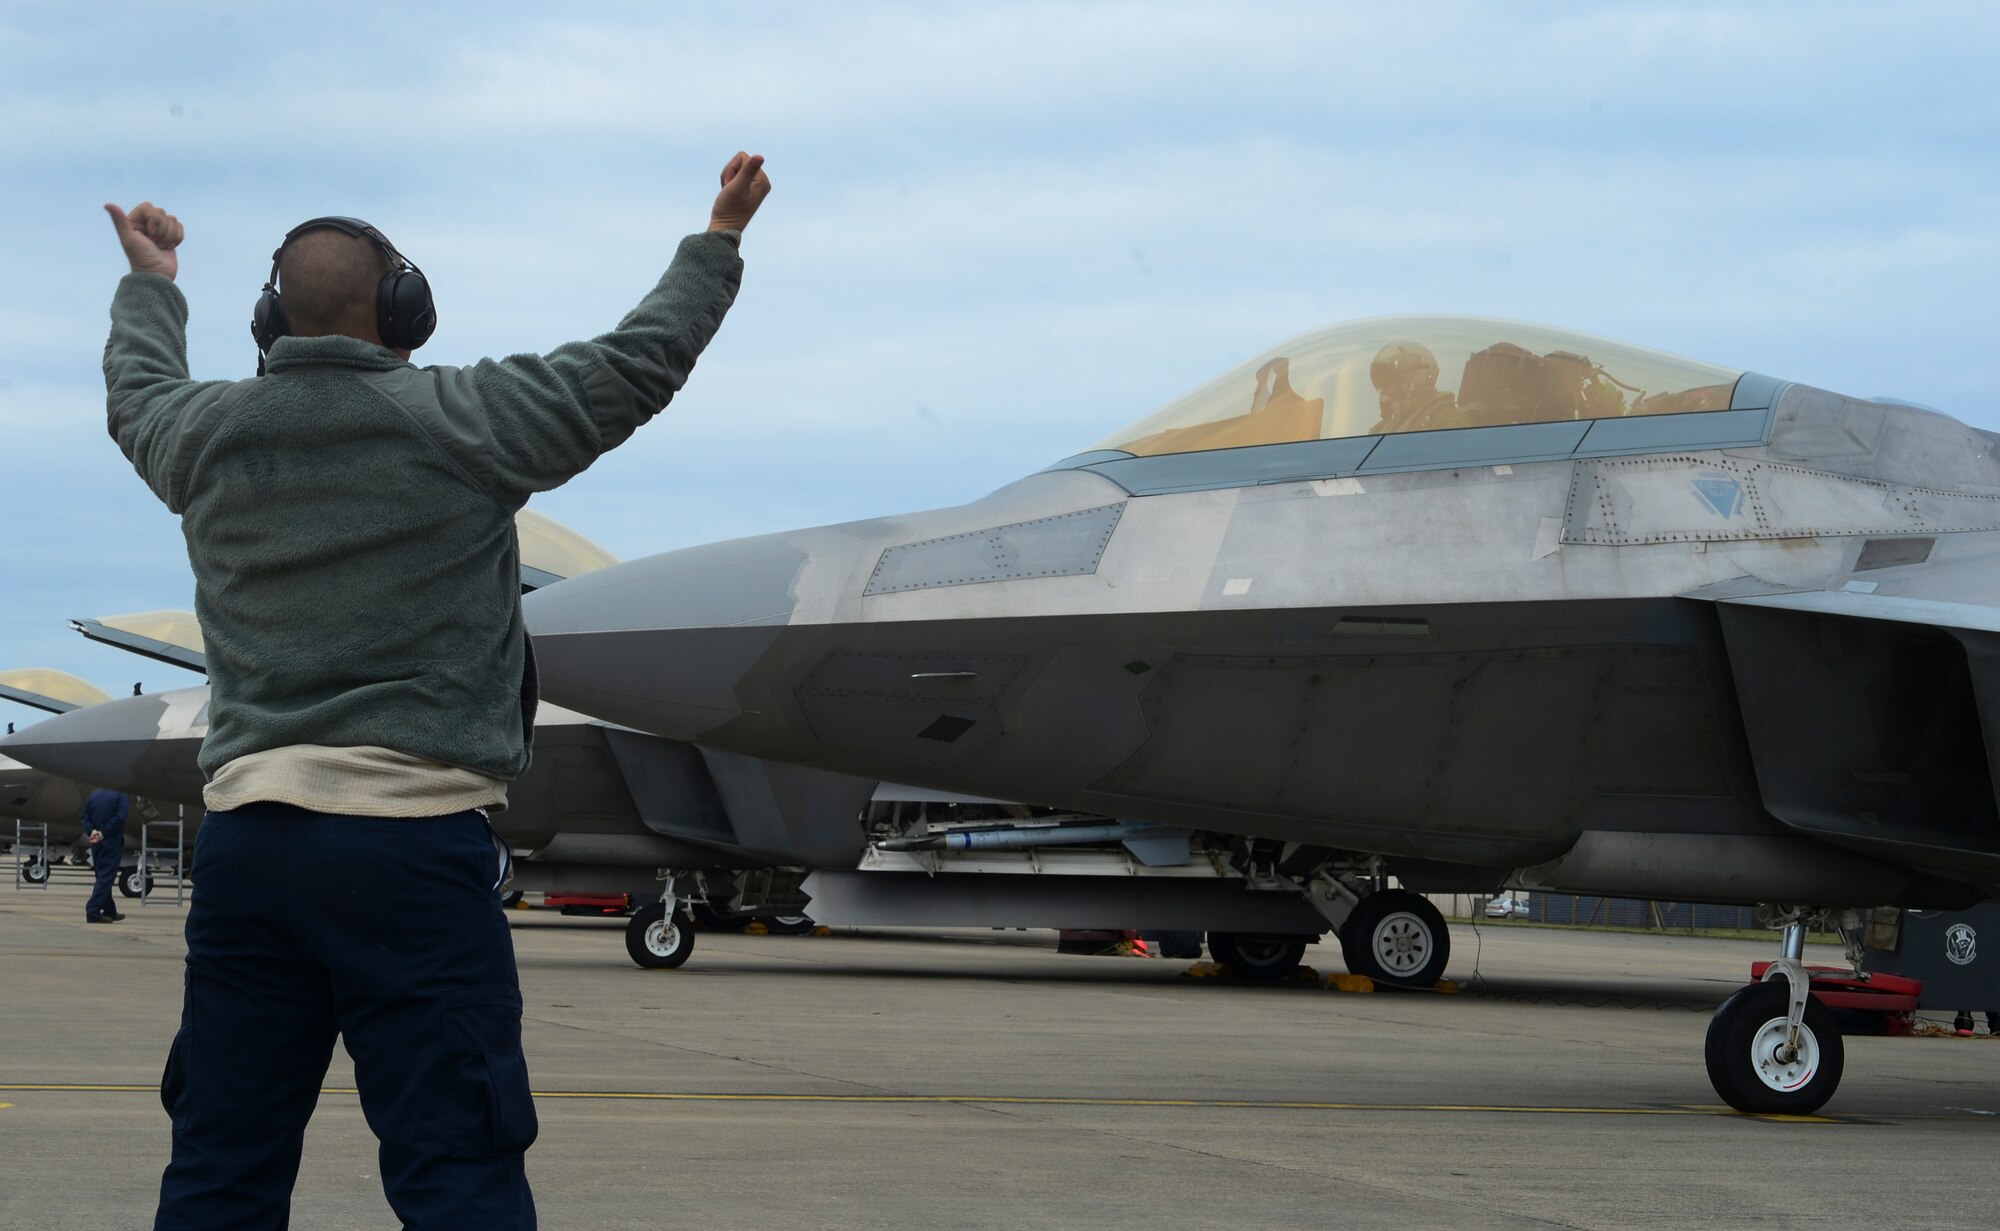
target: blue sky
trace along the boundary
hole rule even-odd
[[[1547,321],[1866,396],[1897,394],[2000,428],[1991,375],[2000,265],[2000,106],[1990,85],[2000,9],[1980,4],[735,4],[599,3],[572,17],[545,5],[112,5],[0,6],[0,460],[6,467],[0,666],[55,665],[120,691],[195,683],[188,674],[87,644],[66,618],[192,604],[178,523],[148,495],[103,430],[100,364],[108,298],[123,265],[100,203],[154,200],[183,218],[192,369],[204,379],[250,374],[249,309],[282,232],[316,213],[355,213],[380,225],[436,285],[442,324],[419,363],[545,348],[610,326],[656,278],[680,235],[703,225],[720,163],[739,146],[767,155],[776,190],[746,239],[743,295],[683,395],[635,440],[535,506],[628,558],[709,540],[962,502],[1081,448],[1283,337],[1344,318],[1407,312],[1462,312]]]

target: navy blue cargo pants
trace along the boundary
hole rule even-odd
[[[496,891],[505,855],[479,811],[418,820],[327,815],[275,803],[208,814],[196,839],[183,1020],[167,1061],[161,1097],[173,1125],[173,1155],[163,1177],[156,1231],[258,1231],[285,1228],[305,1132],[339,1034],[354,1062],[362,1110],[377,1138],[384,1192],[407,1231],[459,1228],[507,1231],[536,1225],[523,1159],[538,1130],[521,1047],[521,1000],[509,930]]]
[[[86,919],[95,920],[102,916],[119,914],[112,895],[114,885],[122,860],[123,836],[116,838],[105,838],[93,850],[91,855],[94,878],[93,890],[86,903]]]

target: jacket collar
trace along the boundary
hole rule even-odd
[[[369,370],[389,370],[412,365],[391,351],[378,345],[342,335],[315,337],[281,337],[272,343],[266,362],[266,371],[270,373],[313,367],[336,367]]]

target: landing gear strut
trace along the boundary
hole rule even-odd
[[[1802,961],[1808,924],[1823,916],[1794,910],[1777,917],[1783,929],[1781,957],[1768,966],[1761,981],[1739,990],[1718,1009],[1707,1032],[1704,1054],[1708,1075],[1717,1093],[1733,1108],[1751,1114],[1809,1114],[1824,1105],[1837,1089],[1844,1066],[1844,1045],[1831,1011],[1810,995],[1810,976]],[[1858,952],[1850,940],[1850,956]]]

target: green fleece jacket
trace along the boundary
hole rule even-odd
[[[732,237],[705,233],[687,237],[656,287],[609,333],[551,351],[460,367],[417,367],[384,348],[346,337],[281,338],[270,347],[266,376],[240,381],[192,382],[186,364],[186,301],[171,279],[131,273],[116,288],[105,357],[110,433],[157,496],[182,517],[212,688],[209,729],[199,760],[208,776],[240,756],[291,745],[382,746],[509,780],[528,767],[535,693],[533,662],[522,619],[515,515],[532,493],[557,487],[629,437],[680,389],[735,297],[742,268]]]

